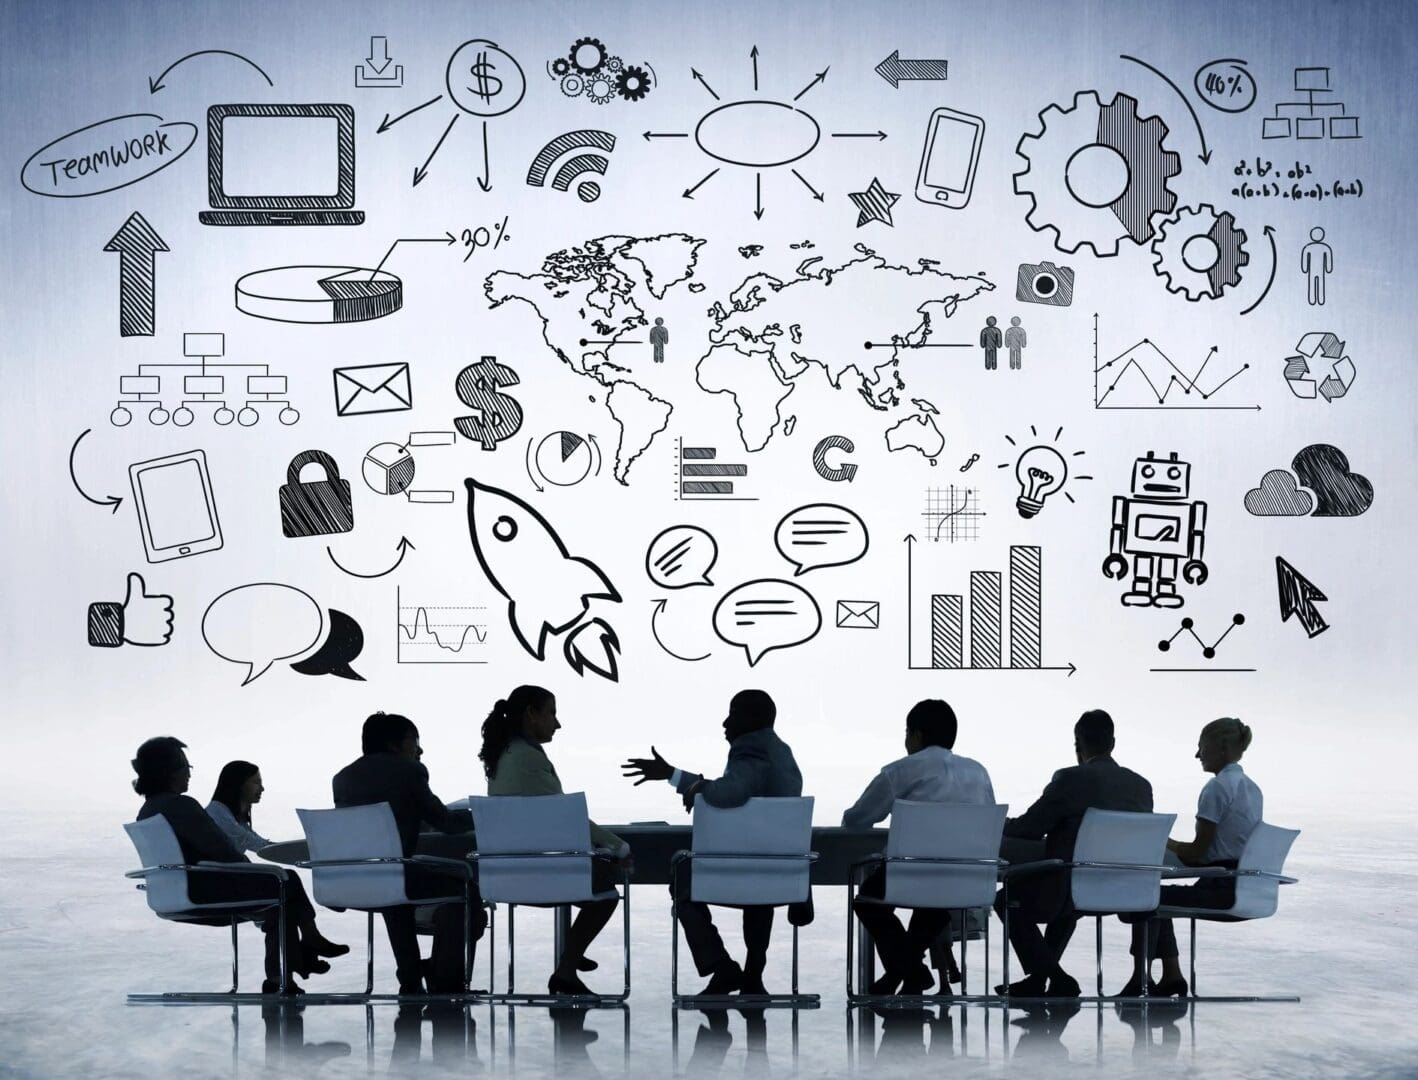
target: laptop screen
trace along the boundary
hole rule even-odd
[[[266,210],[297,209],[348,209],[354,205],[353,109],[343,105],[222,105],[208,109],[209,165],[209,198],[213,208]]]

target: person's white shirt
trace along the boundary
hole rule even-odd
[[[1230,763],[1223,768],[1203,787],[1198,800],[1197,818],[1215,823],[1215,835],[1204,857],[1206,863],[1238,860],[1248,839],[1263,817],[1263,795],[1258,785],[1245,774],[1239,763]]]
[[[877,824],[890,815],[893,803],[898,799],[940,803],[994,805],[995,800],[989,776],[982,764],[937,745],[932,745],[885,765],[870,783],[855,804],[844,813],[842,823],[844,827],[867,827]]]
[[[208,814],[224,832],[239,851],[255,851],[272,843],[272,841],[262,836],[238,820],[227,804],[214,800],[207,805],[206,810]]]

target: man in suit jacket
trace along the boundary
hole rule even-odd
[[[802,777],[790,748],[773,730],[777,708],[766,691],[749,689],[733,696],[723,726],[730,748],[724,774],[716,780],[671,766],[652,745],[652,758],[627,760],[622,771],[638,785],[650,780],[667,780],[681,796],[687,811],[691,811],[696,797],[702,795],[707,804],[725,809],[744,805],[752,797],[799,797],[802,792]],[[676,909],[699,974],[711,977],[702,994],[766,994],[762,979],[774,916],[774,907],[756,906],[743,908],[743,933],[747,958],[742,966],[729,955],[712,920],[708,905],[690,900],[691,865],[681,862],[677,880],[670,885]],[[799,926],[811,921],[811,899],[804,905],[794,905],[789,917]]]
[[[346,807],[390,803],[406,858],[416,854],[420,829],[425,824],[444,833],[468,832],[473,828],[469,811],[450,811],[430,790],[427,770],[420,762],[422,752],[417,727],[405,716],[377,712],[366,719],[362,733],[362,756],[336,774],[332,784],[335,807]],[[463,989],[463,905],[445,903],[434,908],[434,938],[427,984],[428,993],[453,993]],[[381,911],[394,955],[400,994],[422,994],[424,984],[413,906],[400,906]],[[405,865],[406,892],[410,899],[444,897],[462,893],[462,878],[422,866]],[[472,890],[474,943],[481,936],[486,923],[475,881]]]
[[[1077,766],[1058,770],[1035,803],[1023,815],[1006,820],[1004,836],[1045,841],[1046,857],[1071,860],[1081,821],[1088,808],[1151,813],[1153,806],[1151,783],[1113,761],[1114,725],[1110,715],[1102,710],[1085,711],[1074,727]],[[1010,995],[1030,997],[1078,997],[1080,986],[1059,964],[1077,921],[1070,897],[1071,871],[1061,870],[1022,878],[1010,886],[1009,940],[1027,976],[1007,988]],[[1003,917],[1004,891],[996,897],[995,910]],[[1037,923],[1048,924],[1041,935]]]

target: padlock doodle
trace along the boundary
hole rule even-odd
[[[458,417],[453,421],[458,432],[466,438],[479,442],[483,450],[494,451],[499,443],[516,434],[523,422],[522,408],[516,399],[500,391],[501,387],[518,385],[521,380],[514,370],[497,362],[496,357],[483,355],[477,362],[462,369],[455,380],[455,391],[464,404],[477,411],[477,415]]]
[[[283,533],[287,539],[350,532],[354,526],[351,488],[348,481],[341,479],[338,466],[333,457],[323,450],[303,450],[290,461],[287,474],[287,483],[279,489],[279,502]],[[325,475],[319,480],[301,480],[302,470],[311,465],[319,467]]]

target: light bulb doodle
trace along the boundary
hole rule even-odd
[[[1002,469],[1013,467],[1020,491],[1015,504],[1020,517],[1027,520],[1034,517],[1041,512],[1048,498],[1061,492],[1070,503],[1075,501],[1070,493],[1063,490],[1070,477],[1075,481],[1092,480],[1092,475],[1075,473],[1071,475],[1067,458],[1053,445],[1046,443],[1034,443],[1022,451],[1014,462],[1001,462],[998,467]],[[1056,444],[1064,430],[1060,426],[1054,433],[1052,442]],[[1031,425],[1030,430],[1031,439],[1038,439],[1038,429]],[[1079,450],[1069,453],[1072,458],[1082,457],[1086,451]],[[1013,447],[1019,445],[1013,437],[1006,435],[1006,441]]]

